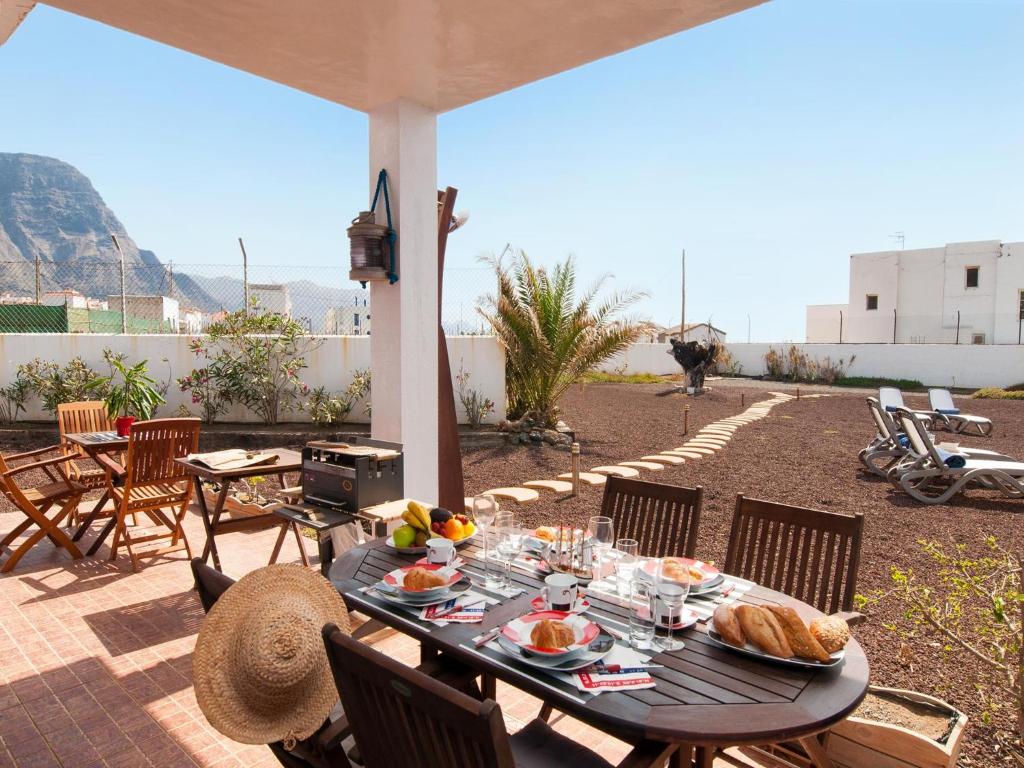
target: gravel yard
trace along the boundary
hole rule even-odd
[[[714,456],[642,475],[645,479],[705,487],[698,552],[705,559],[723,562],[736,493],[820,509],[863,512],[867,516],[857,591],[863,593],[888,587],[890,567],[913,568],[922,577],[935,572],[932,562],[915,543],[921,537],[960,542],[979,553],[985,536],[996,536],[1006,548],[1020,552],[1024,543],[1024,501],[1007,499],[988,492],[972,491],[948,505],[927,506],[911,501],[882,480],[862,474],[856,456],[875,432],[863,396],[835,390],[830,397],[795,400],[775,407],[768,418],[740,428],[728,446]],[[704,424],[741,411],[740,394],[745,394],[746,404],[771,397],[767,388],[743,386],[734,381],[711,383],[716,389],[698,398],[666,393],[665,385],[590,384],[574,388],[563,402],[563,418],[579,433],[584,469],[634,458],[683,445],[682,416],[684,404],[690,404],[690,437]],[[901,640],[882,626],[901,617],[896,602],[873,609],[869,622],[855,631],[869,655],[875,684],[918,690],[944,698],[971,716],[961,761],[963,765],[997,766],[993,729],[981,725],[979,696],[973,684],[982,667],[964,655],[948,658],[932,639],[918,640],[901,650]],[[464,451],[467,495],[501,485],[554,477],[569,468],[569,453],[545,447],[499,447]],[[1013,456],[1024,456],[1024,402],[970,400],[963,410],[990,417],[996,425],[992,438],[947,437],[968,446],[985,447]],[[542,494],[539,502],[521,508],[528,524],[574,520],[578,524],[599,508],[602,489],[586,487],[578,498],[560,501],[558,495]],[[992,720],[998,727],[1011,728],[1014,714],[1010,701]],[[910,407],[926,407],[924,396],[908,396]],[[795,393],[794,386],[781,385],[771,389]]]

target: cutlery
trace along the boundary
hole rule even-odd
[[[501,627],[497,627],[478,637],[474,642],[474,647],[479,648],[497,638],[501,631]]]

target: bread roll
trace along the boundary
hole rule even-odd
[[[765,653],[782,658],[792,658],[794,654],[778,621],[772,612],[762,607],[744,604],[736,607],[735,613],[744,634],[748,640]]]
[[[726,643],[738,647],[743,647],[746,643],[746,638],[735,615],[734,606],[730,605],[722,605],[715,610],[713,617],[714,628]]]
[[[531,631],[531,642],[536,648],[553,649],[563,649],[572,644],[576,638],[572,629],[561,622],[552,620],[540,620]]]
[[[849,626],[845,620],[836,616],[827,616],[814,619],[810,625],[810,633],[828,653],[833,653],[843,649],[850,638]]]
[[[773,605],[768,607],[778,620],[793,652],[798,657],[826,663],[830,661],[829,655],[819,642],[812,635],[797,612],[792,607]]]
[[[442,586],[446,584],[446,579],[435,572],[419,567],[414,567],[407,572],[403,580],[403,588],[409,590],[424,590]]]

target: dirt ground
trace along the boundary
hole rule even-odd
[[[992,535],[1009,550],[1020,552],[1024,543],[1024,502],[974,490],[950,505],[924,506],[895,491],[887,482],[861,473],[856,456],[875,432],[863,396],[840,391],[834,396],[793,401],[775,407],[768,418],[740,428],[726,449],[715,456],[641,475],[655,481],[704,486],[698,552],[703,559],[723,561],[736,493],[820,509],[864,512],[866,519],[858,586],[860,594],[888,587],[891,566],[913,569],[925,580],[936,568],[915,542],[922,537],[967,544],[968,550],[981,553],[983,538]],[[563,401],[563,417],[578,432],[585,469],[681,446],[688,437],[682,433],[684,405],[690,404],[690,436],[705,424],[741,411],[741,393],[746,403],[771,397],[768,389],[721,382],[709,394],[689,399],[660,385],[592,384],[575,387]],[[949,657],[933,636],[912,641],[902,648],[900,639],[882,625],[901,620],[897,602],[873,606],[869,622],[854,631],[869,655],[874,684],[919,690],[945,699],[971,716],[961,763],[978,767],[1004,764],[996,752],[995,731],[1012,728],[1013,705],[1005,700],[988,727],[981,722],[983,707],[974,684],[982,666],[965,655]],[[544,446],[500,447],[464,450],[467,495],[504,484],[552,477],[569,469],[569,453]],[[948,438],[969,446],[989,448],[1016,457],[1024,457],[1024,402],[969,400],[963,410],[990,417],[996,425],[992,438]],[[522,508],[526,523],[583,521],[600,507],[601,488],[586,488],[577,499],[563,500],[546,493],[539,502]],[[911,407],[926,407],[925,397],[908,396]],[[795,393],[795,387],[780,385],[774,389]]]

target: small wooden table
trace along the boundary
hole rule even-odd
[[[851,714],[867,692],[869,669],[865,654],[855,639],[848,643],[844,662],[835,668],[819,670],[783,666],[749,658],[714,645],[708,638],[704,623],[682,633],[686,648],[672,653],[658,653],[651,661],[664,666],[651,670],[657,687],[645,690],[609,692],[596,696],[579,693],[576,688],[516,662],[498,651],[473,648],[472,638],[531,610],[529,604],[543,583],[541,577],[513,570],[513,580],[526,592],[487,608],[482,624],[452,624],[442,627],[421,620],[381,599],[360,591],[394,568],[409,565],[416,557],[396,554],[379,539],[348,551],[330,568],[330,579],[350,607],[419,640],[426,656],[443,651],[487,675],[504,680],[592,726],[627,741],[650,739],[684,745],[687,750],[697,749],[703,765],[709,765],[713,748],[803,739],[813,749],[822,750],[813,736]],[[744,603],[792,605],[805,619],[821,614],[806,604],[775,591],[758,586],[740,598]],[[615,629],[628,632],[628,614],[626,608],[592,595],[589,615]],[[476,540],[458,551],[467,564],[461,569],[482,580],[482,554]]]
[[[276,515],[274,511],[234,518],[221,519],[231,485],[239,480],[260,475],[277,475],[281,480],[281,486],[285,486],[284,473],[300,472],[302,464],[301,453],[283,448],[260,449],[260,453],[275,454],[279,457],[276,463],[240,468],[217,470],[180,458],[174,460],[193,476],[196,500],[202,514],[207,540],[202,557],[204,562],[212,555],[214,567],[220,572],[221,565],[215,539],[215,535],[244,530],[256,530],[280,526],[282,530],[275,545],[270,561],[275,563],[288,528],[292,528],[291,521]],[[219,484],[220,489],[211,512],[208,506],[202,485],[204,481]],[[298,529],[293,528],[303,562],[307,567],[309,563]]]
[[[121,452],[128,448],[128,436],[118,436],[114,431],[109,432],[95,432],[69,433],[65,435],[65,440],[79,447],[104,470],[113,470],[116,463],[104,463],[99,457]],[[72,541],[79,541],[100,514],[110,497],[109,488],[105,488],[101,496],[93,508],[82,521],[72,537]],[[110,519],[100,532],[99,536],[91,545],[86,554],[91,556],[95,554],[116,525],[116,515],[112,515]]]

